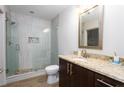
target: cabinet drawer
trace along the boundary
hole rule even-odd
[[[95,86],[98,87],[124,87],[124,84],[120,82],[110,78],[102,75],[100,74],[95,74]]]

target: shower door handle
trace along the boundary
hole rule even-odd
[[[0,73],[4,72],[2,71],[4,70],[0,69]]]
[[[16,50],[19,51],[20,51],[20,45],[18,44],[16,44]]]

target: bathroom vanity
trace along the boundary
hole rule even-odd
[[[87,62],[83,62],[82,60],[82,62],[78,60],[74,60],[75,57],[73,56],[65,56],[61,55],[60,57],[59,55],[59,64],[60,68],[59,75],[59,86],[62,87],[121,87],[119,86],[123,87],[124,85],[124,77],[123,73],[124,69],[119,64],[117,67],[113,64],[112,64],[109,62],[102,61],[100,60],[96,60],[95,62],[95,59],[88,59],[88,61]]]

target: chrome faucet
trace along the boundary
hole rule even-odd
[[[86,49],[82,50],[81,49],[81,53],[82,57],[87,58],[88,56],[87,57],[87,53]]]

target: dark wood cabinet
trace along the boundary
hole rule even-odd
[[[60,66],[59,73],[59,86],[62,87],[124,87],[124,83],[122,83],[118,81],[103,75],[97,73],[85,68],[78,65],[72,63],[60,58],[59,61],[59,68]]]
[[[72,74],[71,78],[72,82],[72,86],[77,87],[90,87],[94,86],[94,73],[93,72],[82,67],[77,65],[73,64],[72,70]]]
[[[94,86],[94,73],[91,71],[81,67],[81,66],[76,65],[69,62],[65,60],[61,59],[60,58],[59,64],[60,68],[59,73],[59,86],[62,87],[90,87]]]
[[[69,87],[70,86],[70,82],[69,69],[69,63],[62,59],[60,59],[59,62],[59,86],[64,87]]]
[[[124,87],[124,84],[120,82],[110,78],[102,75],[101,74],[97,74],[96,72],[95,77],[95,87]]]

